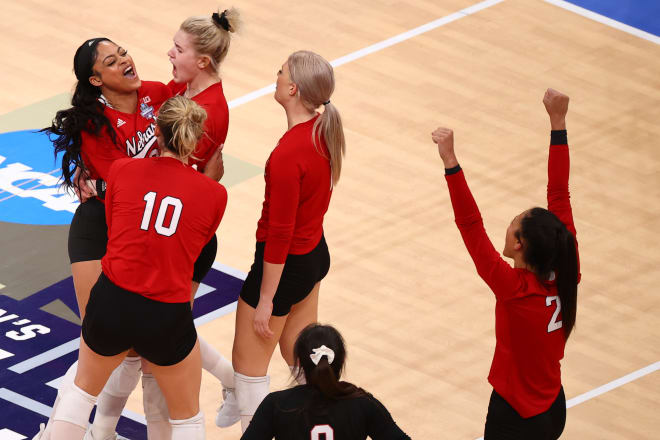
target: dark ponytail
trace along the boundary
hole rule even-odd
[[[364,390],[348,382],[339,380],[344,369],[346,356],[345,345],[343,339],[337,330],[332,326],[317,324],[311,324],[301,331],[294,346],[294,358],[299,377],[304,375],[307,384],[317,389],[320,393],[319,398],[310,403],[307,407],[320,408],[325,407],[329,400],[346,399],[369,395]],[[314,350],[324,345],[335,353],[331,364],[327,355],[322,356],[316,366],[310,357]]]
[[[102,41],[111,41],[106,38],[96,38],[85,41],[78,49],[74,57],[74,71],[78,80],[71,102],[71,108],[57,112],[50,126],[39,131],[47,133],[54,146],[54,154],[64,153],[62,157],[62,173],[63,185],[67,188],[78,186],[78,182],[72,182],[76,167],[85,168],[81,155],[82,131],[98,136],[105,127],[113,143],[117,142],[115,132],[110,122],[103,112],[103,105],[99,100],[101,93],[100,88],[92,85],[88,79],[94,74],[93,67],[96,60],[98,43]]]
[[[525,261],[542,281],[550,280],[551,272],[555,273],[557,289],[561,304],[562,325],[566,339],[568,339],[574,327],[576,320],[578,268],[576,249],[574,236],[558,218],[553,212],[537,207],[531,209],[521,221],[521,228],[517,235],[523,242],[523,253]]]

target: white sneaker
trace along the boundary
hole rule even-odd
[[[223,398],[223,402],[217,412],[215,422],[218,427],[226,428],[240,421],[240,412],[235,392],[233,388],[223,388],[222,392]]]
[[[45,424],[41,422],[39,432],[34,436],[32,440],[40,440],[45,430]]]

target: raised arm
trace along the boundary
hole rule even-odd
[[[438,150],[445,167],[445,175],[455,216],[455,220],[467,249],[481,277],[489,286],[498,298],[504,298],[517,291],[520,286],[520,279],[514,269],[505,261],[495,249],[485,231],[479,210],[466,182],[464,174],[459,165],[454,150],[453,130],[439,127],[432,135],[432,139],[438,146]]]

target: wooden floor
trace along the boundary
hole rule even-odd
[[[540,0],[506,0],[498,4],[336,68],[337,88],[332,100],[345,121],[348,155],[324,225],[332,257],[332,269],[321,287],[320,320],[337,326],[347,339],[349,354],[347,379],[361,385],[384,402],[402,428],[416,439],[473,439],[481,436],[491,387],[486,380],[494,348],[494,297],[473,269],[454,223],[441,163],[429,136],[438,124],[455,129],[456,150],[495,245],[502,248],[509,219],[528,207],[545,204],[546,163],[549,129],[541,98],[546,87],[554,87],[571,95],[568,126],[572,157],[571,191],[581,253],[582,273],[576,329],[568,344],[562,370],[564,387],[570,399],[660,360],[660,246],[660,46],[580,16]],[[211,12],[217,3],[209,1],[116,0],[102,3],[1,0],[0,42],[2,47],[0,115],[72,90],[72,54],[84,39],[105,35],[130,50],[142,79],[169,80],[171,67],[165,54],[181,21],[189,15]],[[311,49],[332,60],[470,6],[478,0],[256,1],[236,2],[246,23],[221,70],[229,101],[273,83],[278,69],[292,50]],[[656,372],[569,409],[564,439],[652,439],[660,430],[660,373]],[[232,109],[226,154],[261,167],[286,127],[285,114],[269,94]],[[263,195],[263,178],[260,174],[229,187],[229,207],[219,231],[219,261],[247,273],[252,257],[256,224]],[[202,395],[209,439],[239,439],[239,427],[221,430],[212,425],[219,398],[219,386],[205,374]],[[199,332],[230,357],[234,314],[204,325]],[[271,364],[272,390],[288,386],[286,365],[277,354]],[[128,406],[140,413],[141,399],[137,389]]]

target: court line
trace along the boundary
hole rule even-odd
[[[33,357],[16,364],[8,368],[11,371],[21,374],[32,369],[68,354],[78,349],[80,344],[80,339],[79,337],[72,340]]]
[[[333,67],[337,67],[364,57],[412,38],[464,17],[468,16],[504,1],[505,0],[486,0],[446,16],[435,20],[377,43],[368,46],[336,59],[330,62]],[[275,85],[274,83],[230,101],[228,105],[230,109],[252,101],[275,91]]]
[[[654,35],[634,27],[589,10],[578,6],[563,0],[544,0],[547,2],[585,17],[614,28],[638,37],[652,42],[656,44],[660,44],[660,37]]]
[[[631,382],[635,380],[660,370],[660,361],[654,363],[628,374],[596,388],[575,397],[566,401],[566,405],[567,409],[575,406],[592,399]],[[483,440],[483,437],[481,437],[475,440]]]

